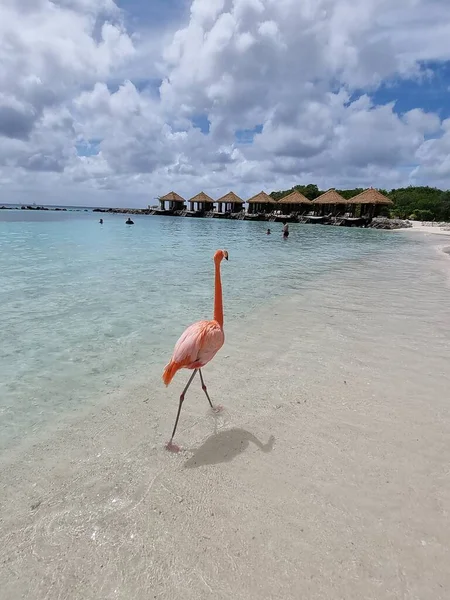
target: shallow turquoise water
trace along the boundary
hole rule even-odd
[[[230,261],[223,264],[225,321],[242,319],[252,309],[280,295],[306,291],[317,278],[327,272],[339,277],[341,272],[375,257],[385,266],[397,260],[399,253],[410,252],[417,242],[404,236],[369,230],[338,228],[316,225],[292,226],[288,241],[281,239],[281,224],[271,224],[272,236],[265,235],[268,224],[222,220],[134,216],[135,226],[126,226],[124,216],[71,213],[9,211],[0,213],[0,298],[2,314],[2,328],[0,350],[0,445],[10,445],[65,415],[72,415],[141,374],[159,372],[167,361],[174,343],[185,326],[198,319],[212,316],[213,276],[212,254],[219,246],[229,251]],[[100,215],[106,220],[102,227],[97,221]]]

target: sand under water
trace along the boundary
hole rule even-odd
[[[0,590],[2,600],[34,599],[168,599],[198,600],[211,598],[240,600],[285,599],[401,599],[442,600],[450,598],[450,373],[450,312],[448,279],[449,259],[425,244],[389,263],[374,255],[320,276],[305,291],[279,297],[250,312],[246,319],[233,322],[233,308],[225,306],[226,345],[203,373],[213,400],[226,406],[218,417],[210,412],[198,382],[189,390],[176,440],[184,449],[178,456],[164,450],[175,417],[177,399],[189,373],[181,372],[167,390],[153,373],[110,396],[108,402],[19,452],[4,453],[1,460]]]

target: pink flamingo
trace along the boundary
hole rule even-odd
[[[167,387],[178,370],[184,368],[194,370],[180,396],[178,410],[171,438],[166,447],[170,451],[177,452],[181,449],[173,443],[183,402],[187,391],[198,371],[200,376],[201,384],[212,410],[220,411],[220,407],[214,408],[208,393],[201,370],[215,355],[224,344],[222,292],[220,266],[223,259],[228,260],[228,252],[224,250],[217,250],[214,255],[215,273],[214,319],[196,322],[187,328],[176,343],[171,360],[165,367],[162,378]]]

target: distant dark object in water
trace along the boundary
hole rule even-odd
[[[271,232],[270,228],[268,228],[266,234],[269,235],[271,234]]]
[[[132,218],[128,218],[126,222],[126,224],[131,225],[135,223],[130,219]]]
[[[21,210],[41,210],[46,211],[50,210],[48,208],[43,206],[39,206],[33,205],[34,206],[28,205],[22,205],[21,208]]]
[[[99,221],[100,224],[103,224],[103,220],[102,217]]]

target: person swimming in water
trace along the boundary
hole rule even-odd
[[[99,221],[100,224],[103,224],[103,220],[102,217]]]
[[[287,239],[289,235],[289,227],[287,223],[285,222],[284,221],[283,228],[282,232],[283,238]]]
[[[129,216],[126,222],[127,225],[131,225],[135,223],[131,220],[131,219]]]
[[[270,228],[268,228],[266,234],[269,235],[271,234],[271,232]]]

